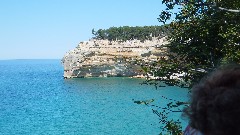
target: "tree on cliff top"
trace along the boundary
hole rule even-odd
[[[99,39],[106,39],[112,41],[114,40],[123,41],[137,39],[143,41],[152,39],[152,37],[161,37],[167,35],[169,32],[167,25],[163,26],[147,26],[139,27],[141,26],[131,27],[127,26],[119,27],[111,27],[108,29],[100,29],[96,31],[93,28],[92,33],[95,36],[92,38]]]

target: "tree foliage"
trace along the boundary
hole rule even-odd
[[[156,86],[175,86],[191,88],[194,84],[199,82],[202,77],[222,64],[235,63],[240,63],[240,0],[162,0],[162,3],[166,5],[166,9],[161,12],[158,19],[161,22],[165,23],[169,20],[174,19],[169,25],[171,30],[168,34],[168,39],[169,43],[165,46],[168,47],[167,57],[160,58],[159,61],[144,68],[148,73],[158,78],[159,79],[153,80],[149,79],[146,83],[154,84]],[[155,112],[160,118],[166,120],[166,128],[168,133],[173,134],[182,134],[179,121],[171,120],[168,118],[168,114],[164,113],[165,112],[162,108],[160,112]],[[178,107],[180,105],[175,103]]]
[[[150,103],[154,102],[154,99],[143,101],[134,101],[134,103],[139,104],[145,105],[152,108],[153,113],[157,115],[158,116],[160,121],[158,122],[163,126],[159,127],[161,128],[161,132],[160,135],[162,135],[165,133],[173,135],[182,135],[182,126],[180,120],[175,121],[174,119],[169,120],[169,119],[168,115],[171,113],[181,112],[181,109],[182,107],[187,105],[188,104],[187,102],[183,102],[168,98],[164,96],[162,96],[162,98],[168,100],[172,102],[170,102],[164,106],[158,106]],[[163,111],[158,111],[158,109],[160,109]]]
[[[92,33],[95,36],[92,38],[99,39],[106,39],[111,41],[116,40],[122,41],[131,40],[135,39],[143,41],[152,39],[152,37],[160,37],[164,36],[169,33],[169,29],[168,25],[165,25],[161,26],[147,26],[139,27],[141,26],[131,27],[127,26],[119,27],[111,27],[108,29],[100,29],[96,31],[93,28]]]
[[[161,2],[167,6],[166,10],[162,11],[158,19],[161,22],[165,22],[173,17],[175,18],[170,24],[171,30],[168,36],[169,44],[166,46],[169,48],[168,57],[162,58],[159,62],[149,66],[149,73],[153,75],[158,76],[159,80],[168,85],[176,85],[182,87],[188,87],[190,88],[196,83],[209,71],[214,69],[221,64],[230,63],[240,63],[240,0],[164,0]],[[174,78],[177,74],[178,78]],[[177,8],[179,10],[173,10]]]

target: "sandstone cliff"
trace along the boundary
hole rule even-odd
[[[142,70],[141,65],[145,63],[150,63],[156,61],[159,57],[163,56],[167,49],[161,46],[167,43],[166,38],[167,37],[163,37],[159,39],[154,37],[152,40],[145,40],[144,42],[140,42],[140,40],[129,40],[124,42],[92,39],[84,42],[80,42],[78,46],[74,49],[66,53],[62,60],[64,68],[64,78],[83,77],[105,77],[114,76],[137,77],[143,77],[144,75]]]

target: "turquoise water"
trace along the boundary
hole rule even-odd
[[[3,135],[37,134],[48,135],[56,135],[60,134],[73,135],[103,135],[108,134],[113,135],[157,135],[161,132],[158,116],[152,113],[151,107],[144,105],[133,104],[133,100],[142,100],[157,99],[152,103],[160,106],[165,105],[168,101],[161,98],[162,95],[171,98],[182,101],[186,100],[187,90],[171,87],[167,87],[156,90],[153,86],[141,85],[142,79],[118,78],[88,78],[64,80],[62,76],[63,70],[59,60],[8,60],[6,61],[0,61],[0,134]],[[170,117],[175,118],[180,118],[181,113],[175,113]]]

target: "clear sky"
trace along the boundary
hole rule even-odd
[[[76,47],[79,42],[88,40],[92,37],[91,30],[94,29],[104,28],[105,29],[114,26],[134,26],[157,25],[162,25],[157,19],[160,13],[164,8],[161,0],[0,0],[0,59],[61,59],[66,52]]]

